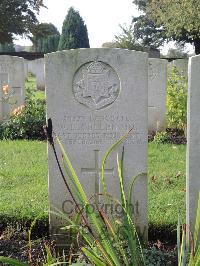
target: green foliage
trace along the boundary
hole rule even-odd
[[[9,43],[13,40],[13,36],[14,34],[19,35],[26,34],[30,32],[32,27],[37,23],[37,19],[36,14],[39,10],[42,5],[43,7],[43,1],[41,0],[2,0],[4,1],[0,1],[0,15],[1,13],[0,20],[0,42],[3,43],[7,42]]]
[[[154,21],[157,27],[163,28],[167,38],[172,39],[179,42],[183,42],[194,43],[196,55],[200,53],[200,34],[199,30],[200,24],[200,0],[183,0],[179,1],[169,0],[162,0],[158,1],[156,0],[152,0],[147,2],[146,13],[149,18]]]
[[[153,141],[149,143],[148,156],[149,197],[148,205],[149,213],[149,222],[150,232],[156,235],[156,239],[160,239],[162,241],[176,239],[176,232],[175,232],[178,214],[178,210],[180,210],[182,220],[185,221],[185,195],[186,197],[185,188],[185,182],[186,178],[185,174],[186,156],[186,145],[159,144]]]
[[[41,52],[45,53],[57,51],[59,42],[60,34],[56,27],[51,23],[41,23],[37,25],[36,25],[32,31],[33,36],[31,37],[30,38],[33,43],[33,51],[37,52]]]
[[[60,37],[59,35],[51,35],[45,38],[38,39],[37,42],[35,51],[39,52],[48,53],[57,51]]]
[[[14,44],[12,43],[3,43],[5,44],[0,44],[0,52],[15,52]]]
[[[177,233],[177,238],[178,258],[178,266],[199,266],[200,264],[200,243],[199,239],[200,233],[200,193],[199,191],[199,196],[197,210],[196,220],[194,232],[193,237],[189,229],[189,225],[182,225],[179,217],[179,220],[178,218]],[[188,242],[187,237],[189,237],[189,241]],[[181,234],[182,233],[182,237],[181,239]],[[181,228],[182,228],[182,232],[181,232]],[[190,244],[190,248],[188,247]]]
[[[155,23],[146,15],[141,15],[138,17],[133,17],[133,21],[134,29],[133,27],[135,38],[140,41],[143,46],[154,48],[157,48],[164,44],[166,38],[165,37],[164,31],[163,28],[161,28],[157,27]]]
[[[32,219],[48,209],[48,189],[47,185],[48,167],[46,156],[46,142],[36,141],[18,140],[12,141],[8,140],[0,141],[1,156],[0,157],[0,163],[1,167],[0,172],[0,222],[2,225],[2,216],[7,224],[11,216],[12,221],[16,221]],[[162,234],[163,238],[171,234],[171,230],[176,227],[177,215],[177,205],[181,212],[183,220],[185,213],[185,194],[184,190],[185,186],[185,145],[158,144],[151,142],[148,149],[149,183],[149,216],[150,230],[156,233],[165,231]],[[45,219],[48,220],[48,213],[44,213]],[[175,234],[173,239],[176,239]]]
[[[165,56],[168,58],[188,58],[188,56],[187,52],[184,52],[184,49],[180,47],[176,47],[178,48],[173,49],[175,48],[170,48],[168,51],[167,55]]]
[[[60,37],[59,45],[58,49],[61,50],[69,49],[84,48],[89,48],[89,42],[87,28],[85,24],[78,11],[76,11],[71,7],[69,10],[67,15],[63,23],[62,32],[61,36]]]
[[[117,45],[117,47],[132,50],[141,51],[145,51],[146,49],[136,38],[134,33],[133,26],[131,25],[129,26],[123,26],[125,27],[120,26],[122,33],[116,36],[115,37],[115,41]]]
[[[118,43],[114,41],[112,42],[107,42],[103,43],[101,47],[104,48],[120,48]]]
[[[172,70],[168,79],[167,90],[167,123],[168,127],[173,128],[181,129],[182,130],[186,133],[187,118],[187,78],[179,73],[175,66]]]
[[[200,23],[200,4],[199,0],[183,0],[179,1],[169,0],[134,0],[133,3],[137,5],[138,9],[143,12],[139,17],[133,18],[135,36],[140,39],[141,37],[144,41],[144,45],[148,45],[155,48],[160,46],[166,41],[173,40],[182,43],[189,43],[194,44],[196,54],[200,54],[200,35],[199,31]]]
[[[153,48],[157,48],[159,47],[165,42],[166,38],[164,29],[162,27],[158,27],[155,23],[147,13],[147,6],[149,2],[149,0],[133,0],[133,2],[138,8],[138,9],[143,12],[137,17],[133,17],[134,32],[135,38],[139,40],[142,44],[142,45]]]
[[[126,139],[127,133],[123,138],[113,145],[107,153],[103,160],[102,167],[102,174],[101,179],[103,187],[103,194],[106,203],[111,204],[117,203],[121,206],[123,213],[121,219],[118,219],[111,214],[108,213],[96,203],[93,211],[87,211],[89,206],[91,206],[91,199],[87,196],[67,154],[59,139],[56,138],[58,144],[63,155],[63,163],[62,163],[64,172],[70,182],[70,186],[66,185],[69,193],[73,195],[75,205],[77,206],[77,212],[74,218],[69,217],[61,213],[53,213],[56,215],[61,217],[67,221],[70,225],[65,227],[68,229],[73,229],[77,234],[82,236],[85,241],[81,249],[88,259],[92,264],[105,266],[108,265],[124,265],[128,266],[133,265],[145,265],[143,253],[138,235],[135,227],[132,208],[131,209],[132,204],[133,188],[136,178],[134,178],[130,185],[127,195],[125,195],[124,185],[123,162],[123,153],[121,160],[117,159],[120,191],[120,199],[117,200],[108,195],[107,186],[105,176],[105,168],[107,160],[114,149]],[[139,178],[144,174],[140,174],[137,178]],[[78,206],[82,206],[81,210]]]
[[[40,216],[39,224],[41,225],[39,231],[46,224],[48,223],[48,213],[46,212],[48,209],[48,180],[47,147],[46,142],[37,141],[17,140],[13,141],[9,140],[0,141],[0,151],[1,149],[0,163],[1,167],[0,172],[0,225],[11,224],[15,225],[16,223],[22,226],[27,224],[30,221],[34,220],[35,217]]]
[[[146,9],[146,5],[147,7],[148,0],[133,0],[133,2],[136,6],[137,4],[138,9],[144,12]]]
[[[154,247],[152,247],[152,248],[144,250],[144,254],[147,266],[164,266],[171,265],[171,263],[172,255],[165,252],[161,250],[157,249]]]
[[[166,132],[157,132],[157,133],[154,137],[154,142],[159,144],[164,143],[168,143],[169,141],[169,136],[168,132],[164,131]]]
[[[18,112],[16,115],[12,115],[10,119],[0,125],[0,139],[36,139],[41,140],[45,139],[44,131],[43,130],[43,126],[45,123],[46,118],[45,111],[45,100],[37,99],[35,98],[33,92],[29,91],[28,89],[25,101],[25,106],[22,111],[18,114]]]
[[[51,23],[41,23],[37,25],[32,29],[32,34],[33,36],[29,38],[33,41],[33,44],[35,40],[47,37],[48,36],[55,35],[59,35],[59,32],[57,28]]]
[[[17,260],[6,257],[0,256],[0,262],[5,263],[6,263],[6,265],[21,266],[28,266],[28,264],[27,263],[23,263]]]

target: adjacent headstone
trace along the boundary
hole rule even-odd
[[[177,60],[172,60],[174,61],[170,62],[170,64],[169,68],[171,69],[172,67],[176,67],[180,74],[186,77],[188,77],[188,59],[175,59]]]
[[[11,112],[17,107],[23,104],[24,104],[25,97],[25,93],[24,70],[24,60],[23,58],[5,55],[1,55],[0,58],[0,121],[5,120],[7,120],[10,116]]]
[[[40,90],[44,91],[45,89],[45,85],[44,68],[44,58],[40,58],[40,59],[33,60],[29,60],[28,63],[28,72],[29,72],[36,76],[36,81],[37,89]]]
[[[26,59],[24,59],[24,71],[25,81],[28,77],[28,72],[29,74],[28,67],[28,60]]]
[[[68,153],[83,186],[89,196],[103,192],[100,178],[102,160],[109,148],[129,130],[133,128],[132,132],[124,143],[125,155],[124,161],[126,192],[134,176],[147,172],[147,111],[148,57],[147,53],[117,49],[79,49],[53,53],[45,56],[46,91],[47,97],[47,117],[52,119],[54,130],[61,140]],[[75,207],[62,180],[51,148],[48,149],[49,168],[49,184],[50,206],[66,213],[71,214]],[[147,177],[145,173],[136,180],[133,198],[135,221],[142,234],[147,238]],[[109,159],[105,171],[109,194],[119,198],[119,181],[116,160],[117,153],[121,154],[122,144],[112,155]],[[54,215],[50,215],[50,226],[52,231],[61,225],[62,221]]]
[[[187,179],[186,177],[187,190],[186,198],[187,206],[186,204],[187,218],[187,224],[189,224],[191,232],[194,232],[194,228],[197,211],[197,207],[198,197],[200,190],[200,56],[195,56],[189,59],[189,80],[188,111],[188,115],[187,122],[188,120],[187,135],[187,162],[186,166],[187,168],[186,173]]]
[[[164,131],[166,127],[166,105],[167,83],[167,62],[166,60],[158,59],[149,59],[148,80],[148,130],[150,134],[153,133],[157,132]]]

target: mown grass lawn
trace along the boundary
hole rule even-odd
[[[31,75],[29,75],[26,81],[25,86],[26,90],[28,89],[32,91],[35,97],[35,98],[39,99],[43,99],[41,100],[45,99],[45,95],[44,91],[41,91],[37,90],[36,85],[36,80],[35,76]]]
[[[17,221],[20,220],[28,220],[40,215],[44,218],[47,214],[48,206],[48,192],[47,164],[46,143],[37,141],[0,141],[0,152],[1,150],[0,162],[0,217],[5,219],[10,218]]]
[[[0,141],[0,151],[1,149],[0,163],[0,219],[12,218],[15,220],[28,220],[38,216],[46,219],[48,216],[47,209],[48,211],[48,175],[46,146],[46,142],[34,141]],[[177,224],[178,211],[179,209],[184,220],[185,210],[185,145],[158,144],[152,143],[149,144],[149,220],[151,225],[155,228],[174,226]]]
[[[157,229],[162,228],[173,228],[176,226],[179,213],[184,223],[185,219],[185,194],[186,181],[185,168],[186,160],[185,156],[186,150],[186,145],[182,145],[162,144],[157,145],[153,142],[149,144],[149,150],[148,154],[149,170],[148,177],[149,175],[149,220],[151,225]]]

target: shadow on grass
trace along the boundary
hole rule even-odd
[[[158,240],[164,243],[167,243],[171,245],[175,245],[177,241],[177,238],[176,225],[172,224],[170,225],[166,225],[156,226],[153,224],[149,224],[149,241],[156,241]],[[28,231],[33,221],[32,219],[18,219],[15,217],[1,216],[0,214],[0,235],[7,227],[11,227],[17,230],[22,231]],[[49,237],[49,224],[48,217],[43,217],[39,219],[38,219],[32,231],[32,238],[35,239],[43,237]]]

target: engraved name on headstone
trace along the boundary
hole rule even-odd
[[[119,180],[116,161],[117,153],[121,154],[124,144],[124,169],[126,192],[134,176],[140,174],[147,172],[147,113],[148,57],[147,53],[117,49],[80,49],[53,53],[45,56],[47,107],[47,116],[52,119],[54,130],[61,140],[68,153],[83,186],[89,196],[103,192],[101,177],[101,163],[108,149],[128,131],[133,128],[127,140],[114,151],[108,160],[105,171],[105,175],[109,194],[120,199],[119,186]],[[58,171],[52,151],[49,146],[48,152],[49,168],[49,184],[50,206],[63,211],[63,203],[67,202],[70,198]],[[143,174],[136,181],[133,198],[135,221],[141,232],[147,238],[147,176]],[[55,228],[61,225],[62,221],[54,215],[50,215],[50,228]],[[65,212],[70,213],[73,204],[65,204]]]

